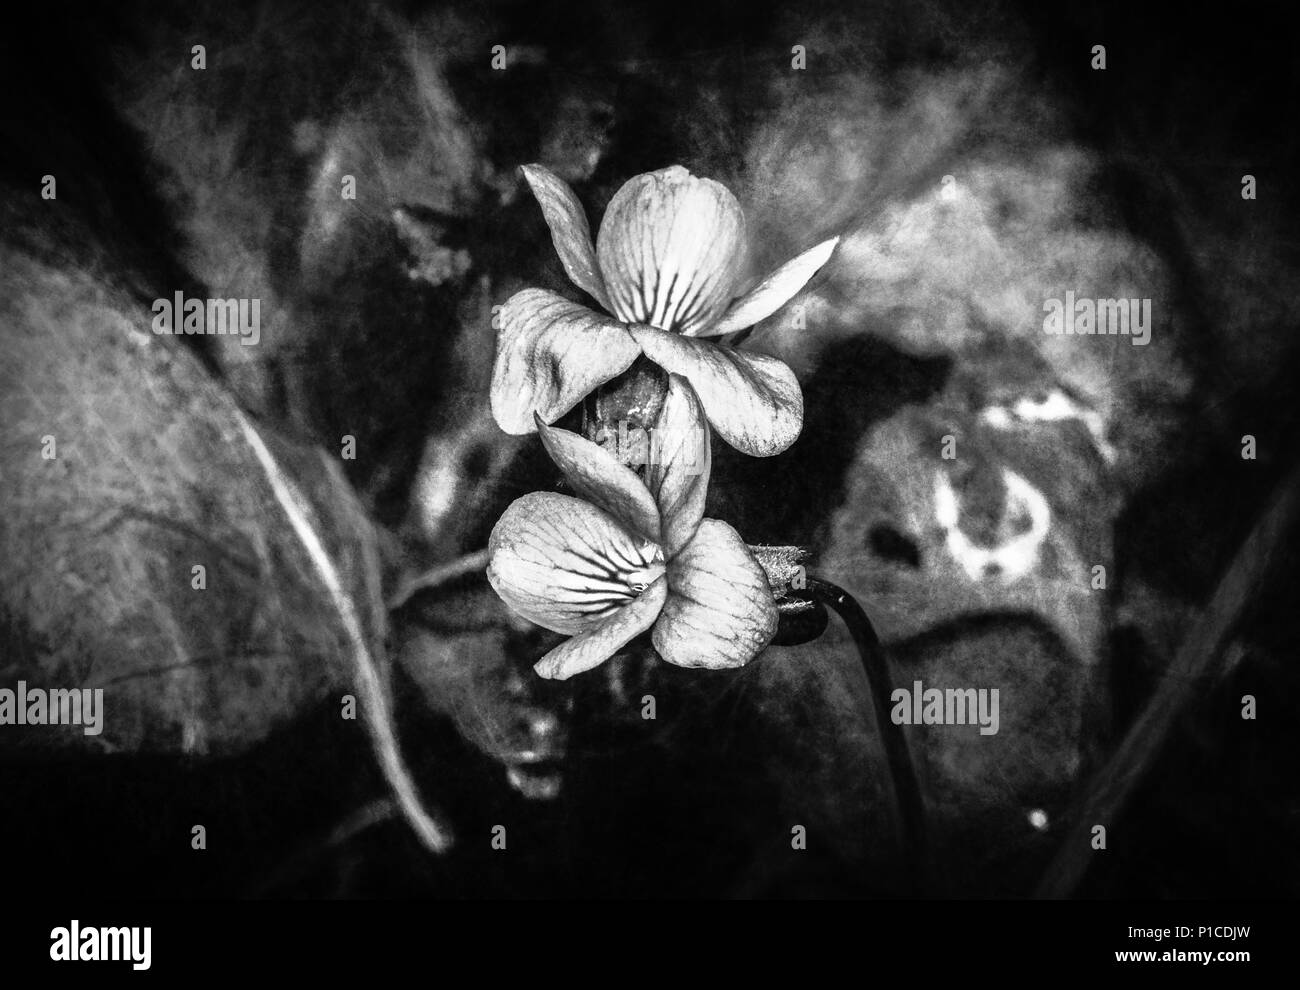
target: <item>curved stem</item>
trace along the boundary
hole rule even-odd
[[[472,573],[485,570],[488,562],[488,553],[485,548],[437,566],[407,581],[397,588],[389,598],[386,605],[389,611],[395,611],[412,598],[417,592],[442,585]]]
[[[892,683],[885,655],[876,632],[865,612],[853,597],[834,583],[809,575],[806,589],[817,599],[836,612],[847,627],[858,651],[868,682],[880,735],[886,754],[893,786],[907,870],[919,887],[923,879],[926,842],[926,833],[923,804],[918,781],[906,739],[900,727],[893,722],[890,712]]]
[[[310,519],[310,509],[306,499],[283,471],[246,415],[238,412],[237,421],[247,442],[263,470],[272,492],[313,565],[335,611],[352,649],[357,690],[366,716],[365,722],[381,772],[391,788],[404,818],[425,846],[433,853],[442,854],[451,849],[453,838],[449,826],[442,815],[425,807],[400,750],[385,675],[381,673],[382,643],[370,644],[358,608]]]

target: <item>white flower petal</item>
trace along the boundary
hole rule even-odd
[[[661,576],[634,600],[599,625],[575,636],[551,650],[534,667],[537,674],[543,678],[564,680],[575,674],[592,669],[611,657],[637,636],[649,629],[660,613],[667,595],[667,580]]]
[[[790,367],[774,357],[740,351],[708,340],[671,334],[650,327],[634,326],[628,329],[649,358],[668,372],[685,376],[695,391],[714,430],[726,443],[751,456],[771,456],[788,448],[801,433],[803,418],[803,399],[798,381]]]
[[[580,288],[587,292],[605,309],[609,311],[609,301],[597,261],[587,218],[577,197],[563,180],[540,164],[522,165],[522,171],[541,207],[557,253],[570,279]]]
[[[539,421],[538,428],[544,446],[577,494],[610,514],[629,531],[657,544],[661,541],[660,513],[650,492],[634,471],[621,463],[609,452],[597,444],[569,431],[547,426]]]
[[[716,669],[743,667],[769,644],[779,624],[779,615],[765,574],[733,527],[717,520],[704,519],[693,539],[668,566],[669,593],[651,638],[662,659],[679,666]]]
[[[821,243],[801,254],[773,272],[757,286],[732,304],[717,324],[699,328],[696,333],[702,336],[714,336],[728,333],[754,325],[777,311],[791,299],[829,259],[839,241],[837,237]]]
[[[686,332],[713,323],[725,308],[734,286],[738,258],[744,242],[744,217],[734,196],[721,183],[692,176],[684,167],[674,166],[632,178],[613,196],[605,212],[597,238],[597,255],[613,313],[622,320]]]
[[[595,627],[637,597],[641,588],[651,585],[664,573],[664,563],[658,558],[658,548],[627,532],[606,512],[579,499],[557,493],[535,492],[514,501],[497,522],[489,539],[487,578],[498,595],[517,614],[552,631],[573,635]]]
[[[595,388],[627,370],[639,354],[639,348],[622,324],[546,290],[528,288],[512,296],[497,315],[500,329],[490,394],[492,413],[506,433],[523,434],[535,431],[534,413],[552,423]]]
[[[694,535],[703,516],[711,466],[711,453],[708,427],[702,406],[685,378],[671,374],[663,408],[651,434],[647,484],[657,503],[661,520],[662,544],[665,555],[671,559]]]

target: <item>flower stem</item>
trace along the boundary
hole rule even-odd
[[[486,570],[489,555],[485,548],[440,565],[404,582],[390,595],[386,605],[389,611],[395,611],[407,602],[418,592],[434,588],[473,573]]]
[[[927,839],[923,805],[918,780],[905,735],[889,714],[892,683],[885,654],[874,628],[861,606],[850,594],[831,582],[809,575],[807,585],[808,592],[837,613],[848,629],[859,654],[872,697],[878,728],[890,770],[907,873],[920,893],[925,880],[924,870]]]

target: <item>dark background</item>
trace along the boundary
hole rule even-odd
[[[901,892],[890,864],[815,841],[799,860],[789,859],[780,751],[827,730],[721,679],[657,666],[651,673],[661,705],[678,713],[649,745],[610,711],[604,682],[575,685],[564,789],[556,802],[530,802],[508,786],[500,767],[398,671],[399,727],[413,767],[465,837],[486,837],[493,823],[511,822],[509,856],[467,838],[448,860],[432,862],[393,820],[327,849],[315,846],[334,824],[384,792],[363,731],[326,700],[245,753],[221,759],[170,756],[42,757],[0,749],[0,842],[9,883],[73,884],[96,892],[189,897],[258,894],[301,896],[864,896]],[[1065,110],[1071,140],[1108,158],[1121,223],[1157,247],[1190,311],[1211,312],[1223,287],[1205,279],[1197,255],[1245,240],[1272,257],[1294,257],[1294,235],[1213,228],[1189,239],[1186,218],[1218,214],[1203,178],[1256,173],[1273,219],[1296,216],[1298,40],[1285,12],[1248,4],[1136,8],[1129,3],[960,5],[523,3],[449,6],[486,38],[544,49],[549,61],[492,74],[480,47],[450,60],[446,78],[493,172],[539,158],[558,118],[605,135],[597,165],[578,187],[588,203],[599,202],[631,174],[700,156],[700,127],[741,147],[781,101],[769,78],[785,68],[801,23],[844,23],[846,72],[858,38],[876,70],[905,88],[909,70],[957,62],[972,46],[998,53]],[[289,153],[286,133],[302,108],[329,123],[384,83],[383,51],[346,28],[366,19],[345,6],[269,4],[286,25],[283,59],[245,62],[239,100],[213,97],[248,135],[239,157],[276,213],[266,278],[317,316],[321,347],[297,361],[260,410],[312,441],[353,430],[376,455],[347,466],[378,520],[411,542],[409,498],[420,450],[457,395],[476,387],[451,357],[470,280],[414,291],[381,264],[312,290],[297,247],[307,220],[292,193],[310,183],[309,164]],[[1287,541],[1267,587],[1240,623],[1247,655],[1227,682],[1206,686],[1154,761],[1111,851],[1094,866],[1081,893],[1103,897],[1294,895],[1297,881],[1296,707],[1295,558]],[[7,21],[0,63],[4,110],[0,176],[11,202],[52,171],[77,215],[76,227],[58,234],[67,264],[116,267],[146,302],[160,286],[202,288],[204,279],[187,268],[182,221],[142,133],[122,112],[120,80],[140,71],[134,57],[156,43],[158,23],[185,23],[189,4],[44,5]],[[1294,351],[1285,349],[1269,380],[1225,381],[1235,348],[1207,315],[1184,349],[1218,417],[1189,418],[1175,440],[1188,456],[1156,468],[1114,523],[1121,562],[1186,601],[1204,603],[1295,455]],[[857,443],[868,425],[940,392],[961,357],[910,354],[875,335],[837,343],[804,381],[812,446],[799,447],[779,469],[806,486],[806,501],[752,495],[765,468],[718,459],[719,493],[751,539],[821,540]],[[558,283],[547,235],[528,197],[504,203],[484,192],[411,208],[495,287]],[[1117,622],[1110,636],[1110,741],[1140,712],[1159,675],[1148,634]],[[978,867],[948,866],[959,894],[1027,895],[1054,849],[1050,844],[1009,850]],[[521,451],[449,549],[473,549],[509,498],[550,482],[534,451]],[[1208,452],[1245,421],[1269,452],[1250,479],[1227,473]],[[238,38],[258,10],[241,3],[194,9],[213,37]],[[375,328],[330,325],[349,312],[369,312],[384,331],[440,343],[387,352],[370,346]],[[1249,737],[1236,730],[1234,700],[1248,691],[1263,700]],[[980,633],[974,619],[934,632],[955,641]],[[1093,43],[1107,44],[1107,71],[1092,72],[1086,53]],[[207,825],[208,851],[189,850],[189,826]],[[201,356],[216,377],[230,371],[203,340]],[[29,229],[15,222],[3,235],[24,245]],[[1136,160],[1183,180],[1160,184]],[[337,301],[358,290],[374,295],[366,304]],[[397,5],[407,17],[445,8]],[[888,552],[907,558],[906,537]]]

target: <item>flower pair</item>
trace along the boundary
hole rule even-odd
[[[547,426],[540,415],[534,422],[544,445],[579,498],[551,492],[535,492],[514,501],[494,527],[489,540],[488,579],[500,597],[518,614],[545,628],[571,636],[534,665],[541,677],[564,679],[597,666],[649,629],[654,647],[666,661],[683,667],[730,668],[742,666],[765,648],[775,633],[779,617],[765,573],[731,525],[703,517],[710,467],[707,426],[701,403],[683,377],[671,373],[660,422],[671,441],[648,468],[646,482],[602,447],[571,432]]]
[[[744,240],[744,217],[733,195],[720,183],[692,176],[684,167],[674,166],[632,178],[611,198],[593,248],[589,225],[575,194],[554,173],[534,164],[522,169],[544,213],[556,250],[570,278],[605,310],[604,314],[540,288],[516,292],[498,314],[499,339],[491,391],[491,408],[500,427],[513,435],[533,432],[535,414],[543,423],[552,423],[594,390],[625,372],[641,354],[669,373],[689,381],[712,428],[731,446],[754,457],[777,454],[794,442],[802,427],[804,401],[792,369],[774,357],[740,351],[711,339],[750,326],[772,314],[793,297],[829,258],[839,238],[820,243],[781,267],[748,293],[732,302]]]

